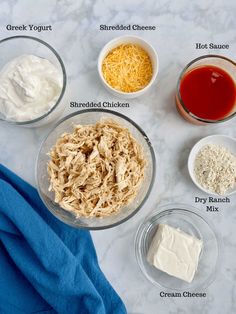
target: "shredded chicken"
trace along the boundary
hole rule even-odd
[[[48,172],[50,179],[50,184],[49,191],[55,191],[55,202],[68,211],[72,212],[78,217],[103,217],[118,213],[122,207],[131,203],[136,196],[143,180],[146,162],[144,158],[142,148],[132,136],[127,128],[123,127],[115,121],[110,119],[104,119],[93,125],[75,125],[72,133],[65,133],[61,135],[54,146],[49,153],[50,159],[48,163]]]

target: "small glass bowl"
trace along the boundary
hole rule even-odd
[[[179,204],[169,205],[160,207],[158,211],[153,213],[140,225],[136,234],[135,243],[135,252],[138,264],[146,278],[156,286],[171,290],[186,291],[193,291],[207,288],[212,283],[215,278],[216,271],[218,267],[219,253],[219,240],[216,236],[214,229],[209,222],[202,217],[198,210],[190,206]],[[183,231],[202,240],[203,242],[203,248],[201,252],[197,271],[192,282],[188,283],[161,271],[148,263],[146,257],[153,237],[156,232],[158,224],[160,223],[169,225],[175,228],[179,228]]]
[[[51,109],[43,115],[35,119],[27,121],[23,121],[19,122],[12,120],[7,120],[0,114],[0,120],[5,121],[9,123],[26,127],[37,127],[49,123],[60,116],[64,112],[64,107],[62,103],[62,99],[65,91],[67,81],[65,67],[62,60],[57,52],[50,45],[38,38],[24,35],[25,36],[14,36],[6,38],[0,41],[0,70],[9,62],[15,58],[27,54],[31,54],[48,60],[58,68],[63,79],[63,86],[61,92],[57,101]]]
[[[129,219],[139,211],[148,197],[152,188],[155,176],[155,158],[154,151],[150,142],[143,130],[133,121],[120,113],[109,110],[101,109],[88,109],[86,110],[81,110],[69,115],[61,120],[56,125],[51,131],[43,142],[40,149],[36,165],[36,179],[39,193],[46,207],[50,210],[52,214],[62,221],[74,227],[94,230],[98,230],[113,227],[122,223]],[[47,171],[47,164],[50,159],[48,153],[57,140],[63,133],[73,131],[73,125],[80,124],[94,124],[102,118],[112,118],[120,124],[128,128],[132,135],[142,147],[147,164],[145,172],[145,176],[137,195],[132,203],[122,208],[119,213],[107,217],[99,218],[94,217],[88,218],[83,217],[77,218],[71,213],[61,208],[58,204],[54,202],[54,192],[49,192],[49,177]]]
[[[197,58],[193,60],[188,64],[186,66],[181,73],[177,85],[176,95],[175,97],[177,109],[182,117],[189,122],[199,125],[203,125],[224,122],[232,118],[236,115],[236,102],[233,111],[229,115],[222,119],[216,120],[210,120],[201,118],[195,115],[189,111],[186,105],[183,101],[181,97],[180,88],[181,82],[184,76],[190,71],[200,66],[204,66],[211,65],[216,66],[227,72],[232,78],[236,85],[236,63],[230,59],[223,56],[217,55],[205,55]]]

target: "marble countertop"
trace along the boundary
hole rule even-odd
[[[149,41],[156,49],[159,55],[160,63],[159,75],[156,84],[148,93],[137,99],[130,101],[130,108],[119,110],[139,124],[148,135],[154,147],[157,159],[157,171],[155,185],[147,202],[137,215],[118,227],[103,231],[92,232],[101,267],[105,274],[122,298],[129,313],[152,314],[156,313],[167,314],[223,314],[236,313],[235,301],[236,297],[236,242],[235,231],[236,215],[235,206],[236,196],[231,196],[231,204],[221,204],[219,213],[206,213],[204,204],[194,204],[194,196],[206,196],[192,184],[187,171],[187,159],[190,149],[197,140],[210,134],[226,134],[236,137],[235,120],[217,126],[194,126],[183,120],[176,111],[174,100],[175,87],[180,70],[194,57],[212,52],[234,58],[236,49],[236,5],[235,1],[212,0],[186,1],[124,0],[116,1],[100,0],[94,1],[90,0],[78,1],[62,0],[38,1],[33,4],[28,0],[18,1],[13,0],[0,2],[0,38],[20,34],[26,34],[38,37],[48,42],[59,52],[66,66],[68,82],[64,103],[66,108],[64,115],[74,110],[69,108],[69,101],[118,101],[119,99],[109,94],[100,83],[96,69],[97,58],[100,50],[107,41],[128,32],[116,31],[99,31],[99,24],[125,24],[156,25],[157,31],[130,31],[129,34],[136,34]],[[216,279],[207,290],[207,298],[163,298],[159,296],[160,290],[147,281],[141,273],[134,257],[134,238],[138,226],[148,214],[162,204],[178,202],[196,206],[211,220],[223,241],[223,249],[220,262],[221,266],[216,275]],[[29,182],[35,185],[34,171],[37,154],[41,141],[53,125],[32,129],[28,129],[0,123],[0,162],[10,168]],[[54,30],[50,32],[25,32],[5,31],[6,24],[18,25],[23,24],[51,24]],[[222,51],[195,50],[195,42],[208,43],[229,44],[231,49]]]

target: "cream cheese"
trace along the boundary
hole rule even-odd
[[[150,246],[147,257],[148,262],[152,265],[160,270],[180,279],[181,279],[190,283],[193,279],[198,266],[199,256],[202,249],[203,242],[195,237],[192,236],[180,230],[165,224],[160,224]]]
[[[22,55],[12,60],[4,66],[0,73],[0,114],[4,119],[19,122],[33,120],[47,113],[56,103],[60,95],[63,84],[63,77],[58,68],[48,60],[34,55]]]

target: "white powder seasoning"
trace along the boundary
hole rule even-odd
[[[236,156],[232,154],[229,150],[224,147],[217,145],[213,144],[209,144],[202,147],[196,156],[194,168],[196,178],[199,184],[206,189],[218,194],[223,195],[230,189],[233,188],[236,182]]]

